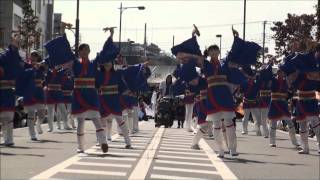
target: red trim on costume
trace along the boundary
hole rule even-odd
[[[118,115],[122,115],[122,113],[119,113],[114,111],[109,107],[105,101],[104,102],[103,96],[99,96],[100,102],[101,105],[106,112],[102,114],[101,112],[101,116],[103,117],[106,117],[110,115],[111,114]]]
[[[87,104],[84,99],[82,99],[79,89],[74,89],[74,95],[80,105],[84,107],[84,108],[89,110],[90,109],[97,109],[99,112],[99,109],[95,107],[93,107]]]
[[[80,73],[80,77],[85,76],[87,74],[89,62],[89,59],[83,60],[85,59],[81,59],[82,68]]]
[[[92,108],[94,107],[90,108],[86,109],[88,108],[82,108],[78,110],[75,111],[74,109],[71,114],[76,114],[74,115],[79,114],[80,114],[90,110],[95,111],[97,111],[99,114],[99,109],[97,108]]]
[[[13,111],[14,113],[15,109],[14,107],[12,108],[6,108],[0,107],[0,112],[2,112],[11,111],[9,112]]]
[[[283,115],[279,115],[277,116],[270,116],[272,117],[269,116],[268,118],[273,121],[278,121],[282,120],[286,117],[288,118],[285,118],[289,120],[291,118],[288,116]]]
[[[272,102],[275,104],[273,104],[275,108],[279,111],[281,111],[279,112],[283,114],[281,115],[287,115],[289,118],[290,114],[286,113],[288,112],[283,111],[281,107],[278,107],[280,106],[276,103],[278,102]]]
[[[102,127],[101,129],[97,129],[96,132],[100,132],[105,130],[103,129]]]
[[[234,108],[226,108],[222,107],[219,105],[217,103],[214,98],[213,99],[212,93],[208,92],[208,97],[210,101],[210,103],[214,104],[213,105],[213,109],[215,110],[207,110],[207,115],[209,114],[213,114],[217,112],[226,111],[234,111]]]

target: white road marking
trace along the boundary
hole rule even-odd
[[[37,175],[31,178],[32,179],[48,179],[55,174],[69,166],[78,161],[84,157],[81,157],[77,154],[68,159],[52,167]],[[113,139],[117,139],[119,136],[120,135],[116,134],[112,136]],[[94,145],[93,147],[95,147]],[[117,159],[119,159],[118,157]]]
[[[127,152],[129,153],[125,152],[109,152],[106,154],[111,155],[116,155],[123,156],[121,155],[134,156],[140,156],[140,154],[138,153],[133,153]],[[94,154],[99,155],[103,153],[100,151],[97,152],[96,149],[90,149],[85,152],[89,154]]]
[[[168,144],[181,145],[191,145],[191,141],[189,142],[178,142],[166,141],[162,141],[161,145],[162,144],[166,144],[170,145]]]
[[[137,164],[135,168],[132,172],[128,179],[132,179],[130,180],[137,179],[145,179],[147,173],[153,160],[157,149],[160,143],[161,138],[164,132],[164,128],[162,127],[158,129],[154,136],[154,137],[144,153]]]
[[[176,168],[166,167],[156,166],[152,169],[157,170],[171,171],[180,172],[190,172],[194,173],[209,174],[218,175],[217,171],[201,170],[192,169]]]
[[[193,178],[189,177],[177,176],[161,175],[162,174],[152,174],[150,177],[150,178],[155,179],[159,179],[174,180],[205,180],[202,178]]]
[[[109,151],[111,147],[112,148],[119,148],[116,150],[141,150],[139,149],[127,149],[123,148],[125,147],[125,145],[115,144],[108,144],[109,146]],[[147,146],[141,145],[134,145],[133,148],[143,148]],[[102,148],[95,146],[97,147],[93,147],[93,149],[100,149]]]
[[[209,159],[215,167],[222,178],[226,180],[236,180],[238,179],[233,173],[222,160],[217,157],[217,155],[211,148],[207,143],[205,140],[201,139],[199,143],[199,146],[205,151],[209,158]]]
[[[110,167],[117,167],[126,168],[130,168],[133,166],[129,164],[117,164],[111,163],[113,164],[109,163],[103,163],[87,162],[76,162],[74,163],[73,164],[73,165],[77,165],[90,166],[95,166]]]
[[[109,156],[103,157],[96,157],[90,156],[86,156],[82,158],[86,159],[90,159],[103,160],[108,160],[123,161],[136,161],[137,159],[138,158],[124,157],[126,158],[122,157],[121,158],[119,157],[107,157]]]
[[[32,179],[49,179],[49,178],[63,169],[64,169],[69,166],[78,161],[82,158],[80,157],[76,155],[77,156],[74,156],[59,164],[43,172],[31,178]]]
[[[171,144],[161,143],[161,145],[159,146],[164,147],[177,147],[186,148],[190,148],[191,146],[191,142],[189,145],[185,144],[183,145],[179,145]]]
[[[125,172],[105,171],[101,171],[89,170],[85,170],[69,169],[64,169],[59,172],[63,173],[67,173],[84,174],[88,174],[101,175],[118,176],[126,176],[127,173]]]
[[[177,142],[190,142],[193,140],[191,139],[175,139],[169,138],[165,138],[164,141]]]
[[[176,159],[191,160],[204,160],[208,161],[208,158],[196,157],[191,157],[181,156],[167,155],[159,155],[156,157],[161,158],[165,158]]]
[[[175,154],[190,155],[204,156],[208,156],[206,154],[200,153],[186,152],[181,152],[167,151],[160,150],[159,153]]]
[[[163,150],[175,150],[180,151],[178,150],[188,151],[192,151],[196,152],[200,150],[197,150],[189,148],[183,148],[169,147],[164,147],[160,146],[160,149]]]
[[[169,164],[184,165],[191,165],[195,166],[210,167],[215,167],[210,163],[211,164],[201,163],[196,163],[186,162],[176,161],[172,160],[174,161],[166,160],[156,160],[156,163],[164,163]]]

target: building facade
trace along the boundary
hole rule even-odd
[[[12,31],[18,31],[18,28],[21,24],[23,17],[23,8],[22,10],[24,0],[0,0],[0,48],[5,48],[9,45]],[[44,43],[51,39],[52,39],[53,33],[53,14],[54,0],[31,0],[31,5],[33,10],[35,14],[39,19],[38,26],[37,24],[37,29],[39,29],[41,33],[39,43],[35,44],[33,48],[42,51]]]

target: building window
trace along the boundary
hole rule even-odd
[[[21,24],[22,18],[19,16],[15,14],[14,13],[14,17],[13,21],[15,30],[17,30],[17,29]]]

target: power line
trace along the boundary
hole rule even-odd
[[[149,29],[156,30],[174,30],[185,29],[189,29],[193,27],[189,26],[169,26],[167,27],[152,27]],[[241,25],[244,23],[230,23],[228,24],[223,24],[205,25],[199,25],[198,27],[202,29],[218,27],[228,27],[234,25]],[[99,32],[102,28],[84,27],[80,29],[85,30],[94,31],[99,30]],[[144,28],[126,28],[125,31],[140,31],[144,30]],[[253,21],[249,22],[246,22],[246,24],[253,24],[262,23],[265,21]],[[266,21],[270,23],[273,21]]]

